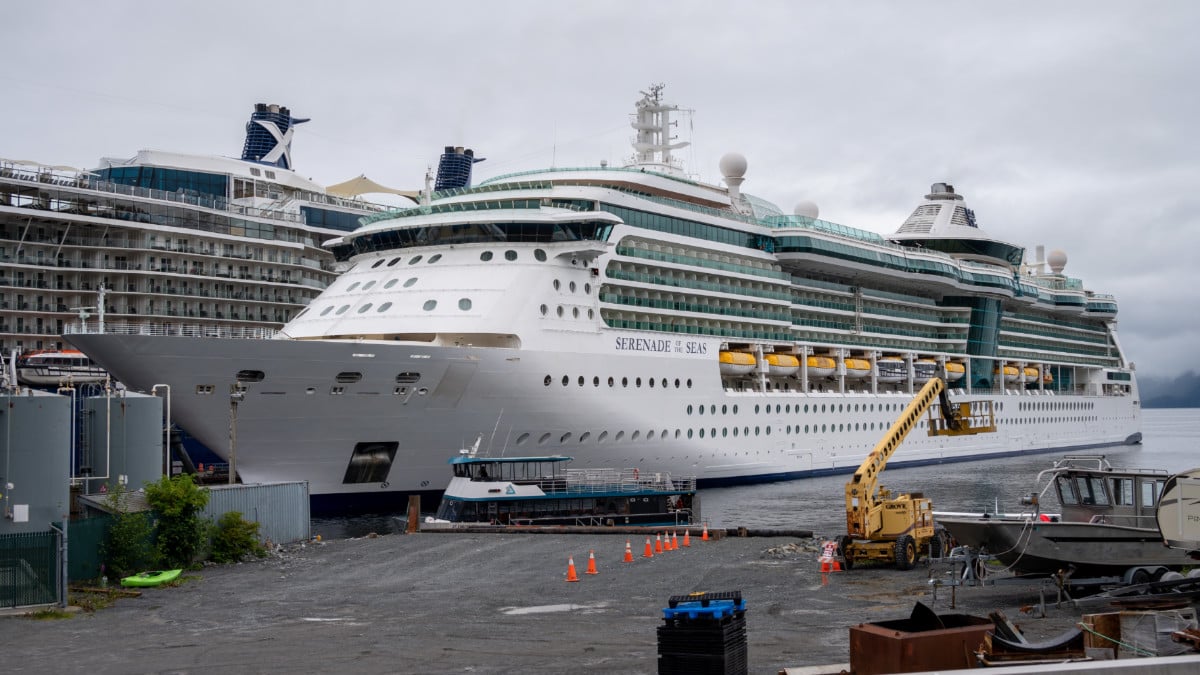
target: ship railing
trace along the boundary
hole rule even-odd
[[[642,472],[638,469],[630,468],[623,469],[605,468],[595,469],[568,469],[565,473],[565,489],[572,492],[636,492],[648,490],[674,490],[695,491],[696,477],[673,477],[669,472]]]
[[[159,336],[202,337],[238,339],[273,339],[281,333],[278,329],[262,327],[247,327],[191,324],[161,324],[157,323],[137,324],[114,322],[105,322],[103,332],[99,327],[98,322],[73,322],[63,326],[63,334],[107,334]]]

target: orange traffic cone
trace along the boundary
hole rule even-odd
[[[663,546],[661,534],[656,534],[655,547],[654,549],[655,553],[663,553],[665,549]]]
[[[567,573],[566,582],[578,582],[579,580],[573,560],[573,557],[569,557],[568,569]]]
[[[598,573],[594,556],[594,550],[590,550],[587,568],[585,574],[592,575],[597,575]]]
[[[679,550],[680,547],[678,539],[677,532],[672,532],[672,550]]]
[[[703,525],[701,541],[708,541],[709,538],[706,521]]]
[[[685,535],[682,546],[686,547],[690,547],[690,530],[685,530]]]
[[[645,545],[645,550],[643,556],[645,558],[652,558],[654,554],[653,551],[651,542],[648,536]]]
[[[631,548],[631,544],[629,540],[627,540],[623,562],[626,563],[631,563],[634,561],[632,552]]]

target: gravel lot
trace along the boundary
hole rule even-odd
[[[657,669],[657,629],[669,597],[696,591],[741,591],[746,601],[749,663],[752,673],[777,673],[781,668],[848,662],[848,627],[859,623],[906,618],[917,600],[939,612],[981,615],[1000,608],[1034,640],[1057,635],[1074,624],[1080,614],[1068,605],[1056,609],[1051,596],[1044,619],[1031,609],[1038,599],[1037,586],[960,588],[952,610],[948,587],[931,598],[928,567],[901,572],[887,567],[821,575],[814,541],[790,538],[728,538],[705,542],[693,538],[691,547],[644,559],[644,538],[632,540],[635,563],[621,563],[627,536],[601,535],[443,534],[426,533],[328,541],[285,548],[258,562],[203,568],[177,587],[149,589],[140,597],[121,599],[107,609],[59,620],[0,619],[0,647],[6,672],[173,673],[283,672],[426,673],[563,673],[586,672],[654,673]],[[573,556],[581,582],[565,583],[568,556]],[[589,551],[594,549],[599,575],[584,575]]]

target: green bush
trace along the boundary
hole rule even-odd
[[[207,490],[194,484],[190,474],[182,474],[172,477],[164,477],[155,483],[146,483],[146,500],[158,516],[158,550],[163,563],[168,566],[186,568],[191,566],[202,543],[206,532],[205,524],[197,515],[207,505],[209,497]]]
[[[148,513],[128,513],[123,494],[128,491],[122,486],[116,486],[109,494],[106,500],[111,509],[115,514],[102,547],[102,555],[104,562],[104,574],[114,579],[130,575],[157,566],[157,553],[154,543],[155,524]]]
[[[240,512],[233,511],[223,514],[213,528],[210,556],[214,562],[221,563],[238,562],[248,555],[261,556],[265,555],[265,550],[258,538],[259,523],[246,521]]]

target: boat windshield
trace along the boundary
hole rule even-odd
[[[474,462],[454,465],[453,472],[455,477],[468,478],[473,481],[502,481],[518,483],[535,482],[541,479],[559,477],[561,473],[559,466],[565,462],[532,460],[515,462],[494,461]]]
[[[1110,500],[1103,477],[1084,475],[1063,475],[1056,478],[1057,489],[1061,504],[1065,506],[1079,505],[1092,506],[1109,506]]]

